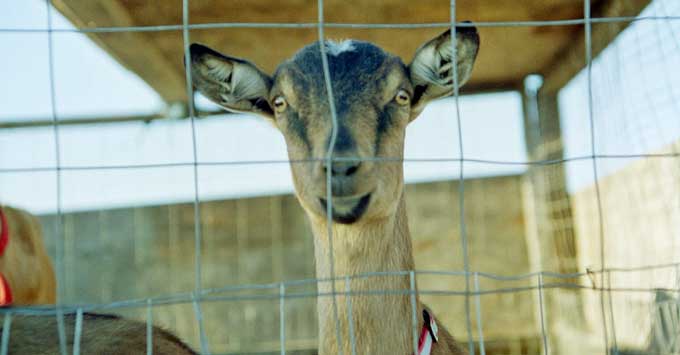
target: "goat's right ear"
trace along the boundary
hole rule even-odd
[[[268,102],[268,97],[272,82],[271,78],[262,72],[254,65],[244,60],[223,55],[203,45],[194,43],[190,47],[192,83],[202,94],[215,103],[229,111],[245,113],[252,112],[273,120],[274,114]]]

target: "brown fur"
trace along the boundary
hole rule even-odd
[[[0,271],[8,281],[13,294],[13,306],[50,305],[56,303],[56,280],[52,264],[44,245],[41,227],[37,218],[27,212],[2,205],[2,210],[6,217],[10,235],[5,253],[0,260]],[[146,354],[146,324],[109,315],[85,314],[83,318],[81,344],[81,354]],[[60,354],[56,316],[22,316],[14,315],[11,320],[9,350],[9,354],[21,355],[26,354],[37,355]],[[155,326],[153,341],[154,354],[187,355],[196,353],[172,334]],[[68,348],[72,350],[75,315],[65,315],[66,336]]]
[[[80,354],[115,355],[121,355],[146,354],[146,324],[111,315],[93,314],[85,313],[83,318],[80,342]],[[60,354],[57,321],[56,316],[13,316],[10,331],[9,354],[54,355]],[[153,327],[153,354],[182,355],[195,355],[195,352],[174,335],[158,327]],[[73,348],[75,321],[75,315],[64,315],[67,345],[70,352]]]
[[[404,198],[400,195],[398,209],[393,217],[386,220],[367,222],[358,226],[348,226],[336,225],[333,229],[333,244],[336,275],[354,275],[377,271],[401,271],[414,269],[411,241],[406,216]],[[407,355],[412,353],[412,308],[410,295],[367,295],[352,297],[352,318],[354,322],[357,354],[402,354]],[[332,298],[323,297],[318,300],[321,346],[320,354],[338,354],[335,328],[335,320],[332,314]],[[410,279],[408,274],[403,276],[385,276],[354,279],[350,284],[352,292],[363,291],[410,290]],[[320,218],[312,222],[315,235],[317,277],[329,277],[328,245],[325,219]],[[453,337],[439,322],[439,342],[433,346],[432,355],[451,354],[460,355],[468,353],[458,346]],[[348,320],[347,299],[341,296],[335,299],[339,308],[343,353],[351,353]],[[418,335],[423,325],[422,310],[427,307],[418,300],[417,305]],[[331,287],[329,282],[319,284],[319,292],[330,293]],[[336,291],[345,292],[345,282],[336,282]]]
[[[417,117],[430,100],[451,94],[453,90],[450,32],[446,32],[421,46],[408,67],[400,59],[369,43],[353,42],[338,46],[332,43],[322,44],[329,48],[328,63],[337,115],[337,139],[333,148],[333,158],[358,158],[362,160],[336,160],[329,164],[324,161],[334,127],[321,64],[319,43],[308,46],[280,65],[273,77],[269,77],[247,61],[223,55],[202,45],[191,45],[191,68],[195,86],[210,99],[230,111],[251,112],[264,116],[282,133],[286,141],[297,198],[306,212],[314,233],[317,278],[331,278],[330,251],[334,256],[334,275],[341,277],[373,272],[414,270],[414,263],[403,194],[403,155],[406,126]],[[401,276],[380,276],[353,279],[350,284],[352,292],[377,292],[372,295],[351,296],[352,313],[345,296],[336,296],[340,330],[336,329],[332,296],[318,297],[319,354],[350,353],[350,316],[353,325],[357,354],[374,354],[407,355],[413,352],[411,297],[406,294],[384,294],[385,290],[402,291],[410,289],[409,275]],[[467,81],[477,53],[479,39],[475,28],[457,28],[457,64],[459,85]],[[440,341],[433,346],[433,355],[465,354],[447,330],[440,326]],[[328,233],[327,194],[332,191],[332,250]],[[320,282],[318,288],[323,295],[332,292],[331,282]],[[422,327],[421,315],[424,305],[417,302],[418,328]],[[336,282],[335,290],[345,291],[345,282]],[[332,175],[331,186],[327,186],[328,173]],[[377,163],[374,158],[389,158]]]
[[[4,254],[0,259],[0,271],[9,283],[13,296],[13,306],[54,304],[56,300],[56,280],[51,261],[44,245],[42,230],[37,218],[25,211],[5,206],[0,206],[7,220],[9,232],[9,241]]]

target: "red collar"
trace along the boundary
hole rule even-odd
[[[4,253],[6,248],[9,240],[9,229],[7,220],[5,214],[0,206],[0,258]],[[13,299],[11,289],[5,277],[0,272],[0,306],[7,306],[11,304]]]
[[[9,239],[9,229],[7,220],[2,208],[0,206],[0,256],[2,256],[3,255],[8,243]]]
[[[423,310],[423,316],[424,322],[421,331],[418,343],[418,355],[430,355],[433,346],[438,340],[437,334],[438,332],[438,328],[436,323],[434,317],[431,316],[427,310]]]

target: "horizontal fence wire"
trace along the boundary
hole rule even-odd
[[[421,295],[445,295],[466,297],[536,291],[540,289],[563,289],[586,290],[597,292],[605,292],[654,293],[663,291],[680,295],[680,287],[606,287],[592,283],[594,276],[604,274],[631,273],[658,270],[673,270],[680,267],[680,262],[624,268],[607,268],[575,273],[560,273],[544,271],[513,275],[506,275],[475,271],[413,270],[362,273],[358,275],[340,276],[333,278],[310,278],[271,283],[234,285],[217,288],[204,288],[200,292],[201,303],[216,302],[256,301],[344,296],[410,295],[414,292],[410,288],[391,290],[317,292],[293,292],[289,290],[295,286],[314,285],[334,280],[341,283],[348,280],[369,279],[375,277],[391,276],[408,278],[411,273],[417,276],[437,275],[438,276],[477,277],[481,283],[484,279],[499,281],[531,281],[540,276],[543,281],[542,286],[535,283],[525,286],[511,287],[481,288],[467,292],[463,290],[438,290],[418,288],[417,293]],[[149,308],[150,303],[154,307],[182,304],[192,305],[196,300],[197,295],[192,291],[149,298],[134,299],[108,303],[74,304],[64,304],[61,309],[62,314],[74,314],[80,309],[85,312]],[[57,310],[48,306],[33,306],[27,307],[0,308],[0,315],[55,315]],[[244,291],[269,291],[269,294],[249,294],[229,295],[224,293]],[[563,282],[544,281],[547,279],[568,280]],[[287,290],[283,294],[279,291],[282,286]],[[581,282],[573,282],[577,278],[581,278]]]
[[[582,25],[588,23],[606,23],[652,21],[680,21],[680,16],[621,16],[619,17],[603,17],[587,19],[541,20],[515,21],[484,21],[471,23],[461,22],[456,22],[456,26],[463,27],[532,27]],[[0,28],[0,32],[15,33],[55,32],[66,33],[102,33],[180,31],[184,29],[184,25],[155,25],[153,26],[131,26],[109,27],[98,27],[74,29],[61,28],[47,29],[25,28]],[[231,28],[270,28],[274,29],[295,28],[305,28],[314,29],[318,27],[319,23],[313,22],[299,23],[271,22],[253,23],[223,22],[221,23],[189,24],[186,28],[190,30],[197,30]],[[429,28],[451,28],[451,22],[435,22],[431,23],[323,23],[325,28],[365,29],[406,29]]]
[[[334,157],[330,161],[337,162],[358,161],[356,162],[427,163],[461,162],[497,165],[532,166],[545,166],[596,159],[604,160],[609,159],[639,159],[644,158],[657,159],[680,158],[680,153],[670,152],[672,153],[642,154],[608,154],[582,155],[558,159],[549,159],[529,161],[497,160],[455,157],[445,158],[400,158],[378,157],[374,158]],[[325,162],[327,158],[316,158],[314,159],[302,159],[292,160],[286,159],[264,160],[205,161],[191,162],[176,162],[149,164],[103,165],[67,165],[34,167],[0,168],[0,173],[44,172],[57,171],[119,170],[132,169],[148,169],[171,168],[202,166],[206,167],[219,166],[258,165],[283,164],[301,164],[319,162]]]

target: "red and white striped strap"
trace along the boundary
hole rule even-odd
[[[0,275],[0,307],[7,306],[11,305],[13,301],[13,297],[11,289],[5,277],[1,274]]]
[[[423,315],[424,321],[422,329],[420,335],[418,343],[418,355],[430,355],[434,345],[438,340],[437,334],[438,332],[438,328],[436,323],[433,317],[425,310],[423,310]]]
[[[0,257],[3,256],[5,250],[9,241],[9,228],[8,224],[7,219],[0,205]],[[13,299],[11,289],[9,284],[6,278],[0,273],[0,306],[6,306],[11,305]]]
[[[8,224],[7,219],[2,209],[2,206],[0,206],[0,257],[3,255],[9,241],[9,228]]]

